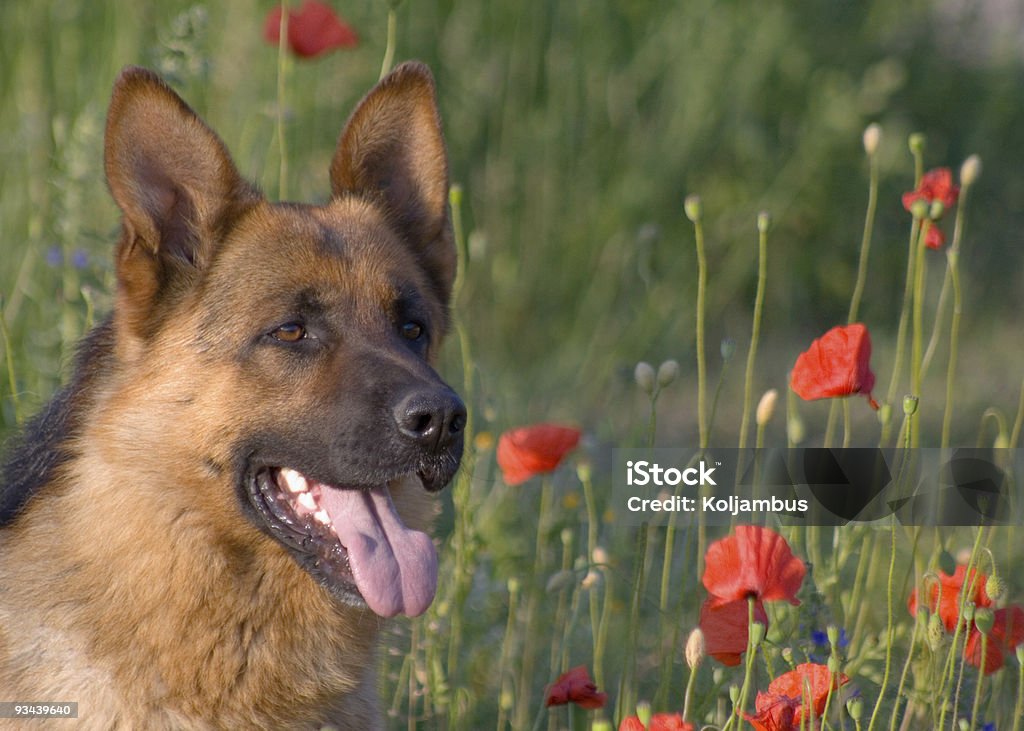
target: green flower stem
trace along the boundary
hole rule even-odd
[[[504,694],[505,673],[508,666],[510,650],[515,628],[515,621],[518,608],[518,582],[510,582],[509,589],[509,604],[506,627],[499,662],[498,674],[499,696],[497,726],[497,731],[504,731],[506,724],[506,705],[503,698]]]
[[[892,660],[892,651],[894,639],[894,614],[893,607],[894,603],[893,586],[896,552],[896,522],[895,515],[892,515],[890,526],[890,559],[886,591],[887,595],[887,622],[885,662],[883,676],[878,695],[868,725],[868,731],[872,731],[876,720],[879,714],[890,676]]]
[[[552,643],[549,661],[549,677],[557,677],[560,660],[563,650],[567,652],[568,634],[570,630],[570,622],[566,614],[568,601],[569,585],[564,585],[557,591],[558,599],[553,622],[554,634],[559,634],[563,636],[562,646]],[[572,540],[562,542],[562,554],[560,572],[563,576],[569,574],[572,570]],[[578,588],[580,584],[578,577],[574,572],[572,586]],[[558,628],[562,628],[563,632],[559,633]]]
[[[957,621],[949,653],[947,655],[940,679],[940,683],[936,697],[943,698],[948,690],[947,685],[952,683],[956,665],[956,649],[964,623],[963,619],[965,612],[967,597],[972,595],[973,589],[973,584],[976,579],[976,572],[972,572],[976,564],[976,559],[984,531],[983,524],[978,529],[964,576],[971,577],[970,581],[965,581],[960,591]],[[943,728],[948,704],[941,703],[941,709],[937,728]]]
[[[751,340],[747,357],[744,387],[744,398],[739,443],[739,449],[744,450],[747,444],[753,392],[753,378],[761,326],[767,275],[767,248],[768,226],[759,226],[758,257],[758,280],[755,299]]]
[[[701,218],[694,222],[695,237],[698,267],[698,281],[696,315],[696,339],[698,386],[698,417],[700,446],[702,450],[708,448],[708,434],[706,404],[706,377],[705,334],[704,329],[707,274],[704,233]]]
[[[10,335],[6,319],[6,312],[3,300],[0,296],[0,333],[5,353],[6,366],[10,391],[15,414],[16,423],[20,426],[23,422],[23,415],[20,402],[20,396],[18,392],[14,358]]]
[[[847,321],[847,325],[856,322],[867,276],[869,256],[878,199],[878,166],[877,155],[869,154],[869,194],[861,244],[857,279],[852,296]]]
[[[645,569],[649,527],[649,523],[643,522],[637,532],[635,555],[635,565],[632,584],[628,635],[624,655],[624,664],[619,686],[618,698],[616,704],[615,717],[620,718],[636,705],[635,685],[636,661],[636,653],[639,636],[639,612]]]
[[[753,643],[753,634],[755,599],[752,595],[748,600],[748,639],[746,651],[744,677],[740,692],[739,699],[722,731],[727,731],[732,725],[734,720],[738,723],[742,723],[742,717],[747,701],[751,684],[753,668],[755,664],[756,649]]]
[[[1008,447],[1014,449],[1017,447],[1024,422],[1024,381],[1022,381],[1018,407],[1009,441]]]
[[[285,129],[285,102],[286,80],[289,63],[287,52],[287,43],[289,16],[287,0],[281,0],[281,17],[279,29],[278,57],[277,62],[276,115],[276,135],[278,144],[279,158],[278,197],[281,200],[288,200],[288,156]]]
[[[985,677],[985,670],[988,641],[989,638],[987,633],[982,633],[981,640],[980,660],[979,675],[976,687],[972,708],[970,726],[970,731],[974,731],[980,711],[980,703],[982,695],[983,684]]]
[[[396,45],[396,39],[397,17],[396,8],[393,3],[388,12],[386,46],[379,78],[382,79],[389,73],[393,65]]]
[[[948,270],[952,283],[954,303],[950,331],[949,359],[947,368],[946,393],[940,446],[944,449],[949,447],[952,421],[955,379],[958,350],[958,339],[960,322],[962,310],[962,295],[959,275],[958,254],[951,249],[948,253]]]
[[[896,726],[900,704],[909,670],[911,666],[918,638],[919,623],[915,616],[914,626],[911,635],[907,657],[903,666],[890,718],[889,731],[896,731]],[[906,709],[909,713],[909,704]]]
[[[587,559],[589,563],[593,564],[599,526],[597,510],[590,470],[579,470],[578,474],[582,484],[587,515]],[[591,623],[591,630],[593,645],[593,669],[595,681],[598,687],[605,687],[603,668],[603,654],[600,646],[599,615],[598,597],[595,591],[589,590],[589,608]],[[609,578],[605,572],[605,567],[599,567],[603,574],[603,579],[606,584]]]
[[[929,366],[937,348],[942,329],[942,325],[952,284],[952,272],[947,258],[947,267],[937,305],[934,325],[922,363],[922,371],[926,374]],[[961,189],[955,220],[952,241],[947,253],[953,252],[959,256],[965,221],[965,209],[970,185],[964,185]]]
[[[690,706],[691,708],[692,693],[695,686],[696,677],[700,667],[700,664],[697,665],[691,668],[684,695],[684,702],[683,706],[682,717],[684,724],[689,716]]]
[[[885,402],[890,405],[894,405],[898,391],[905,352],[907,330],[913,298],[915,275],[916,249],[921,228],[921,221],[915,218],[912,223],[910,235],[906,277],[903,301],[897,333],[897,342],[892,374]],[[883,426],[881,441],[882,446],[887,445],[892,425],[895,420],[891,419]]]
[[[913,297],[911,376],[911,395],[922,398],[922,374],[921,363],[923,355],[923,333],[924,299],[926,284],[926,271],[927,261],[925,257],[926,247],[924,241],[932,222],[927,221],[922,224],[916,253],[915,278]],[[919,448],[921,410],[920,405],[911,415],[908,426],[910,434],[910,448]]]
[[[1017,695],[1013,715],[1014,721],[1012,731],[1020,731],[1022,718],[1024,718],[1024,663],[1018,663],[1018,676]]]
[[[959,703],[967,661],[967,648],[969,637],[969,631],[965,633],[964,641],[960,657],[959,669],[954,694],[951,718],[952,723],[955,725],[959,708]]]

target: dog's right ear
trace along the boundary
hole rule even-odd
[[[256,201],[258,193],[240,177],[222,140],[154,73],[142,68],[128,67],[121,73],[114,86],[106,127],[105,168],[109,188],[123,215],[123,231],[116,258],[118,279],[118,313],[137,335],[145,335],[150,312],[165,287],[179,289],[205,266],[216,244],[239,211]]]

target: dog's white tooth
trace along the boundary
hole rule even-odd
[[[306,478],[295,470],[288,468],[282,468],[280,472],[282,477],[289,492],[293,493],[305,493],[308,489],[308,484]]]
[[[330,525],[330,519],[328,513],[323,509],[319,509],[313,516],[315,520],[324,525]]]
[[[298,495],[298,503],[303,507],[311,511],[315,511],[318,509],[318,505],[312,495],[307,492],[303,492]]]

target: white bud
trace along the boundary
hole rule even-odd
[[[770,421],[774,413],[778,399],[778,391],[773,388],[765,392],[762,396],[757,406],[755,419],[757,426],[764,426]]]
[[[657,373],[657,382],[659,386],[663,388],[668,386],[675,381],[679,374],[680,370],[680,364],[675,360],[667,360],[660,364]]]
[[[636,366],[634,372],[634,377],[637,384],[643,391],[649,395],[653,393],[655,387],[656,377],[654,369],[649,363],[641,361]]]
[[[972,153],[964,162],[961,167],[960,174],[960,178],[961,186],[966,187],[971,185],[975,182],[981,171],[981,161],[978,155]]]
[[[863,136],[863,143],[865,151],[868,156],[873,156],[877,152],[881,137],[881,127],[876,123],[870,123],[864,131]]]

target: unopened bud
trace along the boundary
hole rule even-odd
[[[879,422],[883,425],[887,425],[891,421],[892,415],[892,405],[887,403],[883,403],[878,412],[878,416]]]
[[[591,727],[591,731],[614,731],[611,722],[606,719],[595,719]]]
[[[750,636],[752,648],[757,648],[765,638],[766,631],[766,627],[763,623],[755,621],[750,628]]]
[[[720,352],[723,362],[728,363],[736,352],[736,343],[734,339],[730,338],[724,338],[720,344]]]
[[[766,234],[770,229],[772,222],[771,214],[767,211],[762,211],[758,214],[757,221],[757,228],[760,234]]]
[[[568,570],[560,570],[551,576],[547,582],[546,589],[546,593],[553,593],[567,587],[573,581],[574,577],[573,572]]]
[[[971,154],[964,162],[961,167],[960,174],[960,180],[961,186],[966,188],[974,183],[979,175],[982,167],[980,157],[975,154]]]
[[[794,445],[798,445],[803,442],[806,435],[806,431],[804,423],[798,414],[791,412],[787,423],[787,433],[789,441]]]
[[[850,716],[854,721],[858,721],[861,719],[863,711],[863,700],[859,697],[854,697],[847,701],[846,707]]]
[[[665,388],[675,381],[679,374],[680,370],[680,366],[678,362],[670,359],[663,362],[659,367],[657,373],[657,383],[661,388]]]
[[[654,369],[649,363],[641,361],[636,366],[634,372],[634,378],[637,384],[646,394],[651,395],[654,391],[656,380],[656,375]]]
[[[993,448],[998,450],[1001,449],[1008,449],[1010,444],[1008,436],[1004,432],[1000,432],[996,437],[993,443]]]
[[[971,725],[969,721],[965,718],[960,718],[957,722],[958,727],[958,731],[970,731]]]
[[[686,642],[684,655],[688,666],[693,672],[703,661],[706,656],[705,640],[703,631],[697,626],[690,634]]]
[[[940,200],[933,200],[930,205],[928,215],[931,220],[935,221],[941,218],[945,211],[945,204]]]
[[[908,139],[908,145],[910,150],[913,154],[918,155],[922,153],[925,146],[926,138],[924,134],[917,132],[910,135]]]
[[[977,609],[974,602],[969,601],[964,603],[963,618],[965,625],[969,626],[973,622]]]
[[[593,569],[590,569],[585,576],[580,585],[582,589],[589,590],[594,588],[599,585],[601,576],[599,572]]]
[[[572,529],[568,528],[563,528],[560,533],[561,544],[566,547],[570,545],[572,541],[573,537],[573,533]]]
[[[449,201],[452,207],[457,207],[461,205],[463,194],[463,189],[461,185],[457,184],[453,184],[450,188],[449,195]]]
[[[946,632],[942,621],[938,614],[932,614],[928,621],[927,632],[927,643],[933,653],[939,652],[945,644],[946,638]]]
[[[642,725],[643,725],[646,729],[650,722],[652,714],[652,709],[650,703],[647,701],[638,701],[636,708],[636,714]]]
[[[880,126],[876,123],[871,123],[865,129],[863,135],[863,144],[866,154],[870,157],[876,153],[879,146],[882,131]]]
[[[985,585],[985,592],[991,601],[997,601],[1003,597],[1007,591],[1007,587],[1005,581],[998,572],[994,571],[988,578]]]
[[[517,577],[513,577],[508,579],[507,586],[509,593],[513,594],[517,593],[520,587],[520,582]]]
[[[911,203],[910,210],[913,217],[918,220],[921,220],[927,217],[930,209],[930,205],[928,201],[924,199],[918,199]]]
[[[765,392],[758,403],[755,416],[755,421],[758,426],[764,426],[770,421],[774,413],[778,399],[778,390],[773,388]]]
[[[793,650],[787,646],[782,648],[781,654],[783,659],[791,668],[794,667]]]
[[[684,202],[684,210],[685,214],[690,221],[695,223],[701,220],[702,214],[702,203],[699,195],[692,194],[687,196]]]
[[[734,707],[738,703],[739,699],[740,692],[740,688],[737,684],[733,684],[729,686],[728,692],[730,700]]]
[[[838,644],[840,634],[837,625],[831,624],[826,627],[826,633],[829,643],[832,648],[836,648]]]
[[[609,557],[607,552],[602,546],[595,546],[592,553],[591,560],[596,565],[607,565],[609,562]]]
[[[985,607],[976,608],[974,619],[974,624],[982,635],[989,635],[994,625],[994,611]]]
[[[903,398],[903,411],[906,416],[910,416],[916,413],[920,399],[916,396],[908,395]]]

